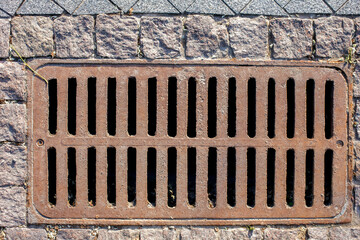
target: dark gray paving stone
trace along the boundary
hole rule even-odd
[[[56,2],[65,9],[68,13],[72,14],[80,4],[83,1],[81,0],[53,0]]]
[[[175,8],[166,0],[139,0],[133,7],[133,12],[136,13],[179,13],[179,11]]]
[[[183,13],[184,12],[185,12],[187,8],[191,6],[195,1],[196,0],[170,0],[170,1],[179,11]]]
[[[111,13],[116,13],[121,11],[113,4],[107,0],[85,0],[74,13],[75,15],[88,14],[92,14]]]
[[[9,1],[4,0],[0,1],[0,9],[4,10],[7,13],[11,15],[14,15],[16,11],[19,7],[23,0],[13,0]]]
[[[325,0],[325,2],[327,2],[333,10],[337,11],[346,1],[349,1],[347,0]]]
[[[291,0],[274,0],[282,7],[283,7]]]
[[[241,11],[241,14],[260,15],[267,15],[284,16],[288,14],[274,1],[272,0],[253,0],[253,1],[249,3],[243,11]]]
[[[20,8],[17,12],[17,14],[39,15],[54,14],[54,15],[61,14],[65,11],[64,10],[56,4],[50,0],[27,0]]]
[[[0,18],[10,18],[11,16],[7,14],[7,13],[0,9]]]
[[[224,1],[234,12],[238,13],[251,1],[249,0],[224,0]]]
[[[298,13],[303,13],[308,14],[306,13],[321,14],[331,14],[332,10],[321,0],[292,0],[285,6],[285,10],[289,13],[293,13],[291,14]]]
[[[337,14],[342,15],[360,15],[360,0],[349,0],[346,4],[337,11]]]
[[[138,1],[136,0],[112,0],[112,2],[116,4],[123,12],[128,12],[131,7]]]
[[[186,11],[186,12],[191,13],[201,13],[206,14],[225,15],[234,15],[230,8],[225,5],[221,0],[196,0]]]

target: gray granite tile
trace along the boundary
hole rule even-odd
[[[225,15],[234,15],[230,8],[225,5],[221,0],[196,0],[186,11],[186,12],[191,13],[201,13],[206,14]]]
[[[19,7],[23,0],[13,0],[9,1],[4,0],[0,1],[0,9],[4,10],[7,13],[11,15],[14,15],[16,11]]]
[[[187,8],[191,6],[195,1],[196,0],[169,0],[179,11],[183,13],[184,12],[185,12]]]
[[[282,7],[283,7],[291,0],[274,0]]]
[[[334,11],[336,11],[347,1],[349,0],[325,0],[325,2],[327,2]]]
[[[34,15],[40,15],[55,14],[53,15],[61,14],[65,11],[51,0],[26,0],[24,3],[17,12],[17,14],[22,14],[27,15],[25,14]]]
[[[332,10],[321,0],[292,0],[285,6],[285,10],[289,13],[302,13],[309,14],[307,13],[320,14],[331,14]]]
[[[123,12],[128,12],[131,7],[138,1],[136,0],[112,0],[112,2],[118,6]]]
[[[241,14],[262,15],[267,15],[284,16],[288,14],[274,1],[272,0],[253,0],[253,1],[249,3],[243,11],[241,11]]]
[[[81,0],[53,0],[56,2],[65,9],[68,13],[72,14],[80,4],[83,1]]]
[[[121,11],[113,4],[107,0],[85,0],[74,13],[75,15],[88,14],[92,14],[111,13],[116,13]]]
[[[239,13],[250,1],[251,0],[223,0],[235,13]]]
[[[337,14],[342,15],[360,15],[360,0],[349,0],[346,4],[337,11]]]
[[[7,13],[0,9],[0,18],[10,18],[11,16],[7,14]]]
[[[136,13],[179,13],[179,11],[175,8],[166,0],[139,0],[133,7],[133,12]]]

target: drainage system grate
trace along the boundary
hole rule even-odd
[[[93,224],[254,224],[280,223],[287,224],[344,222],[349,220],[348,173],[347,110],[348,102],[346,76],[341,70],[319,64],[310,66],[303,63],[285,63],[280,66],[265,62],[253,63],[159,63],[129,62],[49,63],[43,64],[39,63],[39,72],[50,80],[48,86],[37,78],[31,77],[30,114],[32,161],[31,168],[32,186],[30,219],[34,222]]]

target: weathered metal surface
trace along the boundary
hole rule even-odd
[[[31,176],[29,221],[35,223],[140,225],[159,224],[227,225],[280,223],[285,224],[346,222],[350,220],[351,205],[348,180],[348,117],[347,108],[349,99],[346,73],[335,65],[301,63],[269,62],[160,62],[154,63],[140,62],[95,61],[89,62],[39,61],[37,71],[48,79],[57,79],[58,97],[57,133],[51,136],[48,131],[48,92],[46,83],[33,76],[29,76],[30,92],[29,98],[30,120],[30,170]],[[177,99],[177,137],[167,137],[167,81],[169,77],[176,77],[178,86]],[[167,147],[177,147],[177,202],[174,208],[167,207]],[[212,77],[217,77],[217,135],[214,139],[207,136],[207,98],[208,80]],[[147,136],[147,78],[157,77],[157,127],[155,136]],[[217,200],[215,209],[209,207],[207,188],[208,147],[217,147]],[[146,155],[148,147],[157,148],[156,207],[150,207],[147,198],[147,166]],[[187,198],[187,147],[196,147],[197,153],[196,207],[189,206]],[[127,83],[129,77],[135,77],[137,86],[137,107],[136,136],[129,136],[127,130]],[[196,131],[197,137],[187,138],[187,89],[190,76],[197,80]],[[117,83],[116,136],[107,136],[107,78],[116,78]],[[246,205],[247,188],[246,153],[249,147],[256,147],[256,180],[255,205],[252,209]],[[127,147],[136,147],[137,153],[136,206],[129,206],[127,192]],[[315,115],[314,138],[308,140],[306,133],[305,84],[308,79],[315,79]],[[236,207],[230,207],[226,199],[227,179],[227,147],[236,147]],[[67,133],[67,78],[77,78],[76,136]],[[236,137],[227,137],[227,110],[228,78],[236,78],[236,104],[237,108]],[[87,81],[88,77],[97,77],[96,118],[96,135],[89,135],[87,125]],[[334,81],[334,107],[333,138],[325,139],[324,92],[326,80]],[[116,147],[116,206],[109,205],[107,201],[107,164],[106,147]],[[256,136],[250,139],[247,134],[247,81],[251,78],[256,78]],[[68,202],[67,175],[67,147],[76,147],[77,174],[76,181],[76,206],[70,206]],[[286,137],[286,117],[287,113],[286,82],[289,78],[294,79],[296,92],[295,113],[295,136],[291,140]],[[96,179],[96,206],[91,206],[88,201],[87,174],[87,147],[97,148]],[[266,152],[268,148],[276,149],[275,182],[275,207],[267,207]],[[305,207],[305,153],[307,149],[314,149],[314,198],[312,207]],[[333,167],[333,200],[330,206],[324,206],[324,154],[327,149],[334,150]],[[48,174],[47,151],[51,147],[56,147],[57,161],[56,206],[51,206],[48,201]],[[270,139],[267,135],[267,85],[270,78],[276,81],[276,106],[275,137]],[[294,207],[289,207],[286,203],[286,152],[289,148],[295,150],[295,172]],[[36,144],[40,138],[43,144]]]

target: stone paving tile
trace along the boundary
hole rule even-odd
[[[324,14],[331,14],[332,10],[321,0],[292,0],[284,7],[287,12],[292,14],[297,13],[305,13]]]
[[[36,15],[55,14],[53,15],[61,14],[65,11],[64,10],[56,4],[50,0],[26,0],[24,3],[17,12],[17,14],[32,15]]]
[[[187,8],[191,6],[195,1],[196,0],[169,0],[181,13],[185,12]]]
[[[107,0],[85,0],[74,13],[75,15],[88,14],[92,14],[111,13],[116,13],[121,11],[113,4]]]
[[[133,12],[136,13],[179,13],[179,11],[175,8],[166,0],[139,0],[133,7]]]
[[[2,187],[0,190],[0,226],[5,227],[13,227],[26,224],[26,190],[22,187]]]
[[[355,36],[356,52],[358,54],[360,54],[360,17],[358,18],[356,18],[354,22],[355,22],[356,31]]]
[[[112,2],[116,4],[124,13],[128,12],[131,7],[138,1],[136,0],[112,0]]]
[[[56,2],[65,9],[68,13],[72,14],[80,4],[83,1],[81,0],[53,0]]]
[[[191,13],[202,13],[206,14],[225,15],[234,15],[234,13],[220,0],[196,0],[186,11],[186,12]]]
[[[19,7],[23,0],[13,0],[9,1],[4,0],[0,1],[0,9],[4,10],[7,13],[11,15],[14,15],[16,11]]]
[[[349,1],[347,0],[325,0],[325,2],[327,2],[333,10],[337,11],[346,1]]]
[[[236,0],[224,0],[224,1],[235,13],[239,13],[250,1],[251,0],[240,0],[242,1]]]
[[[45,229],[39,228],[24,228],[20,227],[22,228],[7,228],[6,231],[6,239],[11,240],[20,240],[24,239],[29,240],[46,240],[48,239],[46,230]]]
[[[0,186],[13,185],[22,185],[25,181],[27,171],[27,150],[25,146],[17,146],[6,144],[1,146],[0,147]]]
[[[274,0],[282,7],[283,7],[291,0]]]
[[[0,100],[19,100],[26,101],[27,83],[27,76],[23,65],[18,62],[0,61]]]
[[[11,16],[2,10],[0,8],[0,18],[7,18],[11,17]]]
[[[9,48],[10,30],[10,21],[7,19],[0,19],[0,58],[7,58],[9,55]]]
[[[360,0],[349,0],[346,4],[337,11],[337,14],[342,15],[360,15]]]
[[[241,10],[241,14],[261,15],[267,15],[284,16],[288,14],[274,1],[272,0],[253,0],[250,4],[246,6],[246,7],[242,12]]]

